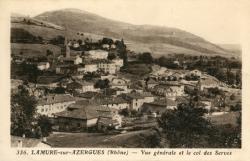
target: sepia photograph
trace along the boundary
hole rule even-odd
[[[124,1],[120,0],[92,1],[85,1],[71,1],[67,3],[48,1],[17,1],[10,3],[11,9],[9,20],[10,59],[8,63],[10,67],[10,138],[9,142],[12,148],[119,148],[207,148],[242,149],[242,48],[240,30],[240,4],[235,1],[228,3],[218,3],[214,1],[198,1],[194,0],[182,1]],[[29,2],[31,7],[26,6]]]

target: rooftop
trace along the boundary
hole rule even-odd
[[[89,119],[98,118],[99,116],[98,111],[97,113],[96,107],[95,105],[91,105],[85,106],[77,104],[72,105],[74,106],[78,106],[79,107],[75,109],[77,110],[64,111],[57,113],[53,114],[58,117],[70,118],[86,120]]]
[[[61,94],[57,94],[55,95],[49,95],[39,99],[38,101],[38,105],[45,105],[57,103],[68,102],[75,101],[74,97],[70,96],[71,95]]]

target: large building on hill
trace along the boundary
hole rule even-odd
[[[92,59],[107,59],[108,55],[108,52],[103,50],[89,50],[91,51],[87,51],[85,55],[88,55],[86,56]]]

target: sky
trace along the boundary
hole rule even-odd
[[[82,1],[74,0],[70,0],[66,1],[62,0],[44,0],[40,1],[36,0],[21,0],[15,1],[15,0],[7,4],[11,11],[11,12],[34,16],[47,11],[64,9],[67,8],[74,8],[83,10],[94,13],[101,16],[112,19],[139,25],[145,24],[179,28],[200,36],[214,43],[240,43],[241,37],[241,27],[244,20],[244,16],[242,16],[242,4],[236,2],[240,1],[232,0],[80,0]]]

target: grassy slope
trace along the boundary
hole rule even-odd
[[[200,54],[211,54],[209,55],[220,54],[227,55],[228,51],[225,50],[220,47],[209,42],[197,36],[179,29],[173,28],[161,27],[145,25],[140,26],[111,20],[86,12],[78,10],[67,9],[50,12],[46,12],[34,18],[54,23],[61,26],[66,26],[72,30],[70,31],[77,31],[91,33],[103,36],[107,36],[119,39],[123,37],[126,41],[127,40],[132,44],[128,45],[133,48],[137,48],[137,44],[143,44],[140,46],[147,46],[146,50],[150,50],[153,54],[154,53],[162,55],[167,54],[173,52],[169,48],[169,44],[176,47],[175,53]],[[176,49],[180,47],[180,50]]]
[[[24,55],[31,55],[29,56],[35,55],[46,56],[46,52],[48,49],[52,51],[56,55],[60,55],[61,53],[61,51],[60,47],[54,45],[46,44],[29,44],[15,43],[11,43],[11,53],[15,55],[17,55],[21,53],[19,52],[23,52]]]

